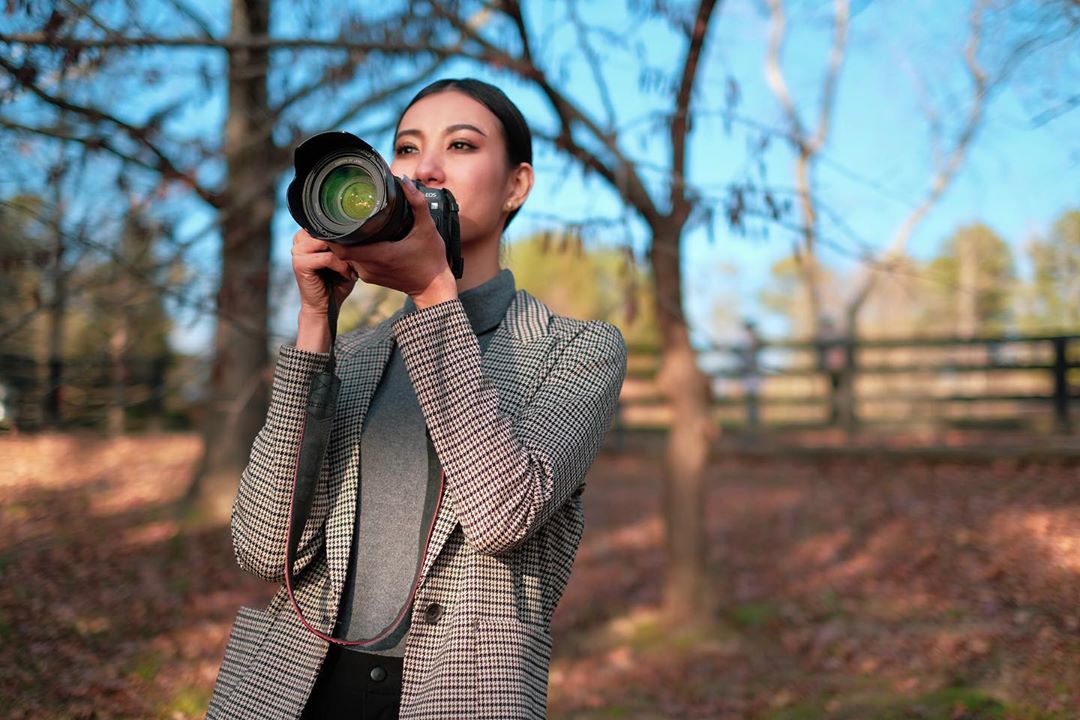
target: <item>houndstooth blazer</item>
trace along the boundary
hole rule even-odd
[[[462,305],[456,300],[394,317],[375,327],[341,336],[337,346],[341,391],[335,423],[311,513],[297,553],[295,594],[306,618],[324,633],[334,629],[349,559],[356,507],[361,429],[367,407],[397,341],[445,474],[442,498],[422,565],[405,652],[401,720],[544,718],[546,707],[551,617],[567,583],[583,527],[581,497],[585,477],[613,415],[626,368],[626,347],[618,330],[603,322],[574,320],[552,314],[542,302],[519,290],[483,356]],[[233,510],[232,535],[237,561],[244,570],[282,584],[291,489],[310,380],[325,367],[328,354],[307,353],[285,345],[277,363],[267,421],[255,440]],[[300,624],[281,586],[266,610],[242,607],[232,629],[208,711],[208,718],[293,719],[301,714],[329,646]]]

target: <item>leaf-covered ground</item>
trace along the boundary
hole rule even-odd
[[[591,473],[586,498],[587,530],[570,585],[556,617],[549,714],[556,718],[938,719],[1080,719],[1080,469],[1070,461],[1000,460],[973,463],[873,457],[727,460],[709,468],[710,558],[719,613],[713,630],[662,623],[656,611],[663,572],[660,474],[656,462],[639,455],[604,455]],[[235,608],[267,601],[274,588],[235,569],[226,527],[181,531],[175,511],[200,449],[194,436],[166,436],[113,440],[53,436],[0,439],[0,718],[202,718]]]

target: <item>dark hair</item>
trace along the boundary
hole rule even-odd
[[[399,117],[396,127],[400,125],[402,117],[412,106],[425,97],[443,92],[456,91],[468,96],[486,107],[498,119],[503,130],[507,152],[507,161],[512,168],[522,163],[532,163],[532,145],[531,132],[524,117],[518,108],[498,87],[474,78],[461,78],[459,79],[441,79],[431,83],[419,91],[406,106]],[[518,213],[519,208],[511,211],[504,226],[504,230]]]

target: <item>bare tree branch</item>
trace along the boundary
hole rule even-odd
[[[578,12],[578,5],[577,0],[571,0],[569,15],[577,36],[579,45],[583,52],[607,118],[607,132],[614,132],[617,117],[607,82],[603,75],[600,58],[589,39],[589,34]]]
[[[589,167],[610,182],[648,222],[655,223],[661,216],[632,163],[626,157],[618,146],[615,138],[602,130],[596,121],[556,88],[541,68],[525,59],[525,51],[522,57],[516,57],[493,45],[480,35],[476,28],[447,10],[437,1],[429,0],[429,5],[434,13],[445,19],[466,38],[480,47],[478,53],[461,53],[472,59],[498,67],[503,67],[534,83],[548,99],[560,121],[560,131],[553,141],[557,147],[586,162]],[[574,138],[572,130],[575,125],[580,125],[601,143],[612,159],[610,166],[593,153],[580,146]],[[523,17],[519,22],[511,18],[520,33],[525,26]],[[527,36],[520,38],[527,48]]]
[[[770,23],[768,37],[768,48],[766,58],[766,81],[779,102],[790,127],[790,135],[801,143],[805,137],[797,109],[789,91],[782,68],[782,54],[786,31],[786,16],[784,12],[783,0],[768,0],[770,12]]]
[[[133,125],[100,109],[77,104],[57,95],[52,94],[39,87],[26,73],[3,57],[0,57],[0,67],[7,71],[19,84],[48,104],[94,122],[103,122],[114,126],[152,154],[157,160],[150,165],[165,178],[179,181],[190,187],[201,198],[214,208],[221,207],[222,200],[219,194],[202,186],[190,172],[182,170],[150,139],[147,129]]]
[[[810,136],[800,117],[787,85],[782,67],[782,51],[786,34],[787,20],[782,0],[768,0],[770,11],[769,43],[766,58],[766,78],[786,117],[796,154],[796,183],[799,190],[799,201],[802,217],[802,244],[794,254],[802,278],[806,300],[810,312],[811,332],[816,335],[822,315],[818,261],[815,245],[818,233],[817,210],[814,203],[813,180],[813,166],[828,137],[838,77],[844,61],[850,10],[848,0],[835,0],[834,19],[834,37],[824,80],[821,104],[817,127]]]
[[[688,50],[684,61],[678,90],[675,101],[675,111],[670,124],[670,130],[672,161],[672,179],[670,189],[670,205],[672,214],[683,221],[689,214],[692,205],[687,199],[685,169],[686,171],[687,137],[690,124],[690,108],[693,89],[699,67],[700,58],[709,24],[710,18],[716,6],[716,0],[701,0],[689,37]]]
[[[76,135],[60,127],[31,126],[16,122],[0,117],[0,126],[13,130],[39,136],[46,137],[82,145],[90,150],[103,150],[128,163],[158,173],[158,167],[139,158],[123,152],[106,139],[99,136],[93,136],[87,137]]]
[[[978,54],[983,32],[982,14],[987,0],[980,0],[972,11],[970,24],[971,30],[964,52],[964,61],[971,80],[971,99],[965,121],[951,147],[938,167],[926,195],[898,227],[888,249],[882,258],[880,271],[866,269],[846,310],[848,332],[852,332],[859,313],[872,293],[882,273],[902,262],[907,244],[917,225],[929,212],[948,188],[962,164],[972,141],[981,124],[990,87],[986,73],[979,63]]]
[[[816,153],[823,146],[828,136],[831,120],[837,80],[844,59],[847,37],[848,23],[850,10],[848,0],[837,0],[835,4],[834,23],[834,40],[830,53],[829,64],[824,83],[817,130],[811,144]]]
[[[201,16],[184,0],[169,0],[169,4],[173,6],[180,14],[195,24],[197,28],[201,31],[203,37],[209,39],[214,37],[213,31],[206,19]]]
[[[1038,128],[1048,123],[1080,106],[1080,94],[1076,94],[1063,100],[1053,107],[1041,112],[1032,119],[1032,127]]]
[[[206,48],[232,51],[241,50],[259,50],[268,51],[288,49],[297,50],[341,50],[365,53],[384,53],[388,55],[414,55],[427,49],[415,47],[405,49],[400,41],[361,41],[344,39],[282,38],[265,35],[240,38],[176,37],[165,37],[146,35],[133,37],[120,35],[101,38],[84,38],[55,36],[39,32],[28,33],[0,34],[0,43],[16,44],[31,47],[45,47],[55,49],[85,50],[94,49],[179,48]]]

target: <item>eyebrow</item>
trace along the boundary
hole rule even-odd
[[[477,133],[482,136],[487,137],[487,134],[479,128],[471,124],[465,123],[460,123],[449,126],[445,129],[444,134],[448,134],[462,130],[469,130]],[[398,132],[397,137],[399,138],[406,135],[422,136],[423,134],[419,129],[405,129]]]

